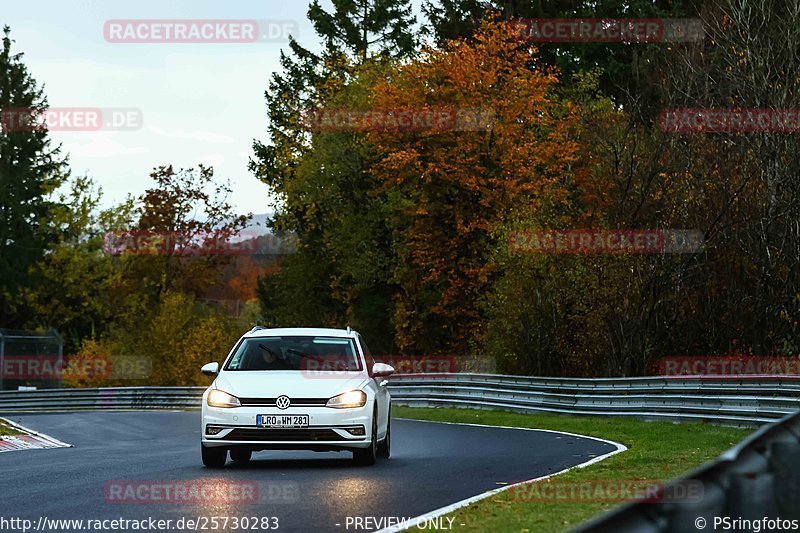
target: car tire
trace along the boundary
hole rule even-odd
[[[391,452],[391,409],[387,420],[387,425],[386,434],[383,440],[378,443],[377,451],[378,457],[385,459],[389,459]]]
[[[202,461],[205,466],[209,468],[220,468],[225,465],[227,457],[227,449],[220,447],[206,447],[201,445],[201,449]]]
[[[230,454],[231,459],[234,463],[243,464],[247,463],[251,460],[252,454],[252,450],[243,450],[231,449]]]
[[[377,458],[377,409],[373,409],[371,439],[369,448],[360,449],[353,450],[353,458],[356,464],[363,466],[375,465]]]

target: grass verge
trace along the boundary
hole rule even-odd
[[[4,419],[0,419],[0,436],[13,435],[18,435],[21,433],[5,423]]]
[[[440,408],[433,409],[392,406],[393,417],[414,419],[534,428],[555,430],[602,438],[626,445],[629,449],[587,467],[574,469],[547,480],[536,482],[537,487],[513,488],[456,511],[446,516],[455,518],[452,524],[465,524],[462,529],[472,531],[558,532],[570,529],[590,518],[622,502],[565,501],[564,497],[555,502],[547,502],[535,496],[544,493],[540,490],[541,484],[553,481],[590,483],[597,480],[596,488],[608,486],[605,482],[638,480],[651,481],[671,479],[717,456],[746,437],[754,430],[722,427],[698,423],[649,422],[619,417],[585,417],[544,414],[523,414],[480,410]]]

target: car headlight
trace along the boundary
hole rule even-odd
[[[366,404],[367,396],[362,390],[355,390],[343,393],[329,399],[326,405],[327,407],[338,408],[352,408],[361,407]]]
[[[226,408],[240,407],[241,404],[238,398],[228,393],[218,389],[212,389],[207,398],[207,402],[208,406]]]

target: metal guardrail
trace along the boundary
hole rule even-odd
[[[678,487],[700,482],[703,494],[698,498],[673,499],[662,502],[634,502],[625,504],[578,527],[574,533],[629,532],[680,532],[705,530],[760,531],[797,528],[784,525],[777,527],[774,520],[800,520],[800,412],[763,427],[716,459],[688,474],[665,485],[663,494],[679,494]],[[726,528],[724,522],[714,523],[727,518],[731,521]],[[749,526],[746,522],[733,523],[737,519],[751,521]],[[763,518],[774,521],[770,524],[762,523]]]
[[[55,389],[46,389],[31,391],[0,391],[0,412],[23,412],[125,409],[199,409],[203,392],[206,387],[120,387],[118,388]]]
[[[594,379],[564,378],[543,378],[478,374],[433,375],[418,374],[393,377],[390,386],[394,403],[420,407],[464,407],[527,412],[544,412],[583,415],[629,416],[651,420],[706,421],[724,425],[751,426],[772,422],[800,409],[800,377],[785,376],[687,377],[600,378]]]
[[[623,416],[678,421],[707,421],[721,424],[751,426],[772,422],[800,409],[800,378],[791,376],[685,377],[602,378],[594,379],[564,378],[543,378],[486,374],[404,374],[391,377],[390,386],[394,402],[399,405],[434,407],[464,407],[529,412],[543,412],[584,415]],[[89,389],[46,389],[34,391],[0,391],[0,412],[106,409],[182,409],[199,408],[203,387],[122,387]]]

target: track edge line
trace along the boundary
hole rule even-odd
[[[400,418],[398,419],[420,422],[425,422],[491,428],[495,428],[556,433],[600,441],[615,446],[616,449],[606,454],[593,458],[586,462],[575,465],[554,473],[523,481],[487,491],[407,520],[405,526],[390,526],[376,531],[376,533],[392,533],[404,531],[424,521],[444,515],[477,502],[518,486],[547,479],[575,469],[584,468],[617,454],[628,450],[627,446],[617,442],[597,437],[555,430],[507,426],[452,422]]]

